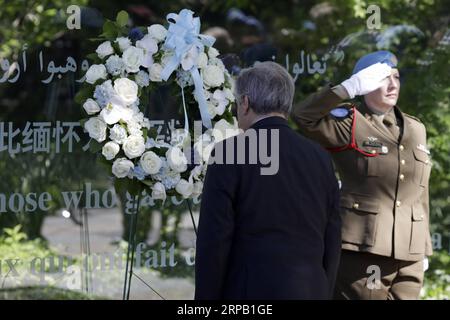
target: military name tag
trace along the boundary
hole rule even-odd
[[[376,141],[372,141],[370,140],[368,141],[363,141],[363,146],[368,147],[381,148],[383,147],[382,143]]]

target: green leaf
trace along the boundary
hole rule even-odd
[[[90,142],[89,146],[89,150],[93,153],[97,153],[98,152],[102,149],[103,145],[97,141],[93,139]]]
[[[107,38],[111,38],[112,39],[116,37],[118,33],[117,27],[115,23],[114,22],[110,20],[106,20],[106,21],[103,26],[103,34],[101,34]]]
[[[129,18],[129,16],[127,12],[122,10],[117,15],[116,20],[117,24],[121,27],[125,27],[127,25]]]
[[[94,89],[92,86],[84,86],[79,90],[75,96],[75,99],[74,99],[77,104],[83,104],[87,99],[92,97]]]

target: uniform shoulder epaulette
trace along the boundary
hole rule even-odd
[[[330,111],[330,114],[336,118],[345,118],[349,116],[351,112],[350,111],[352,104],[350,103],[341,103]]]

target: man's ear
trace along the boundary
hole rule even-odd
[[[243,110],[245,115],[247,115],[249,112],[250,111],[249,102],[248,96],[244,96],[243,98],[242,105]]]

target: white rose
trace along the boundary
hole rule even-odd
[[[145,35],[142,39],[137,41],[136,43],[136,47],[141,48],[143,49],[144,55],[143,61],[142,64],[143,66],[148,68],[153,62],[153,54],[155,54],[158,50],[157,42],[149,35]]]
[[[162,67],[160,64],[156,63],[155,63],[150,66],[149,71],[150,79],[155,82],[160,82],[162,81],[161,77]]]
[[[131,40],[127,37],[118,37],[115,42],[117,42],[121,51],[123,52],[131,46]]]
[[[203,79],[206,86],[211,87],[218,87],[223,84],[225,80],[224,78],[224,74],[220,67],[213,65],[209,65],[203,69],[202,72]]]
[[[162,165],[162,162],[158,155],[151,151],[147,151],[141,156],[140,163],[143,170],[145,172],[148,174],[154,174],[158,173]]]
[[[195,159],[196,163],[207,162],[208,162],[209,157],[214,147],[214,143],[212,137],[209,133],[210,132],[206,132],[200,136],[198,140],[194,145]],[[212,130],[207,130],[210,131]]]
[[[112,166],[112,172],[115,176],[119,178],[123,178],[127,176],[130,171],[134,168],[134,163],[129,160],[125,158],[120,158],[115,160]]]
[[[184,179],[181,179],[177,184],[175,189],[176,189],[177,192],[182,195],[185,199],[190,197],[192,194],[194,189],[194,185],[192,181],[188,181]]]
[[[220,115],[219,116],[223,114],[225,110],[229,103],[229,101],[226,96],[226,93],[223,91],[218,89],[214,91],[213,98],[216,103],[216,114]]]
[[[143,136],[136,135],[132,135],[130,136],[129,136],[124,140],[123,147],[122,147],[124,151],[126,156],[131,159],[138,157],[139,157],[144,153],[145,149],[145,142]]]
[[[118,96],[123,100],[126,105],[130,105],[132,104],[137,100],[138,96],[138,85],[133,81],[127,78],[119,78],[121,79],[116,79],[114,82],[114,89]]]
[[[117,143],[110,141],[103,146],[102,151],[103,156],[108,160],[112,160],[118,153],[120,151],[120,147]]]
[[[191,69],[195,64],[198,60],[199,53],[199,49],[195,46],[191,46],[191,47],[188,51],[183,57],[181,63],[183,70],[187,71]]]
[[[231,89],[226,88],[225,90],[224,88],[224,92],[226,97],[229,101],[233,102],[235,101],[235,97]]]
[[[198,56],[197,63],[198,68],[202,69],[206,67],[208,63],[208,59],[207,55],[203,52]]]
[[[199,181],[197,182],[195,182],[193,186],[193,190],[192,195],[193,197],[197,197],[201,195],[202,194],[203,186],[203,182]]]
[[[170,168],[176,172],[180,173],[186,171],[187,167],[187,159],[180,148],[176,147],[173,147],[166,151],[166,157]]]
[[[167,29],[163,26],[160,24],[155,24],[148,27],[148,34],[158,42],[162,42],[166,38],[167,34]]]
[[[141,87],[145,87],[149,85],[150,78],[148,73],[142,70],[136,74],[135,79],[136,83]]]
[[[101,59],[105,58],[105,57],[114,53],[114,50],[112,46],[111,45],[110,41],[106,41],[101,44],[100,44],[96,50],[96,52]]]
[[[99,142],[105,141],[106,137],[106,132],[107,126],[105,122],[101,119],[98,117],[93,117],[86,121],[84,125],[85,130],[88,132],[89,136]]]
[[[122,61],[123,59],[126,69],[126,71],[130,73],[134,73],[138,72],[140,67],[142,64],[144,60],[144,50],[141,48],[137,48],[133,46],[131,46],[125,50],[122,56]]]
[[[94,100],[89,98],[90,99],[87,99],[83,105],[84,110],[86,111],[88,115],[92,115],[97,113],[100,111],[100,107],[99,106]]]
[[[216,143],[233,136],[237,135],[241,132],[237,125],[237,122],[235,118],[233,118],[235,124],[231,124],[224,119],[222,119],[219,121],[214,125],[214,129],[212,131],[212,135],[214,136],[214,140]]]
[[[151,198],[154,200],[160,200],[158,199],[165,200],[166,198],[166,191],[164,186],[161,182],[157,182],[153,185],[152,189]]]
[[[106,67],[102,64],[100,65],[95,64],[91,66],[90,67],[86,73],[86,82],[92,84],[94,84],[97,80],[101,79],[105,79],[107,78],[107,74]]]
[[[127,137],[127,132],[125,128],[118,124],[116,124],[110,130],[110,136],[109,134],[110,139],[117,143],[118,144],[122,144]]]
[[[219,55],[219,51],[216,49],[212,47],[209,47],[208,52],[208,56],[211,58],[215,58]]]
[[[118,122],[122,119],[122,120],[127,121],[131,119],[132,115],[132,110],[123,105],[122,98],[114,97],[111,101],[100,113],[101,118],[108,124],[110,125],[114,124]]]

